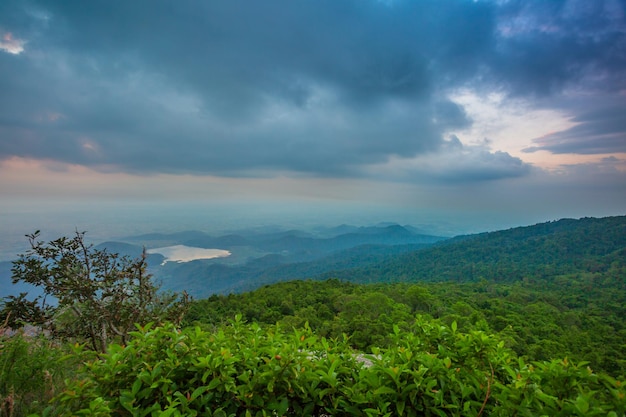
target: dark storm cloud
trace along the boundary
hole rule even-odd
[[[558,0],[543,2],[513,0],[504,2],[498,13],[498,39],[490,71],[496,78],[510,87],[513,92],[524,95],[530,93],[544,95],[557,92],[562,88],[596,81],[594,87],[614,92],[616,87],[626,88],[625,70],[626,66],[626,3],[622,0],[600,0],[596,1],[574,0]]]
[[[471,124],[463,109],[446,98],[447,92],[462,86],[495,83],[517,94],[549,94],[588,78],[589,73],[603,74],[595,86],[623,79],[623,20],[607,17],[602,7],[568,6],[571,2],[542,3],[447,0],[402,1],[344,0],[171,2],[167,1],[7,1],[0,5],[0,32],[25,41],[23,54],[14,54],[0,50],[0,158],[29,157],[87,165],[97,169],[136,172],[184,172],[239,176],[293,172],[325,176],[361,175],[364,166],[383,163],[393,157],[410,158],[429,152],[446,151],[445,133]],[[492,176],[521,172],[518,159],[489,152],[489,159],[495,164]],[[623,11],[623,3],[605,1],[597,4],[614,6]],[[595,132],[597,126],[589,121],[588,128]],[[511,172],[499,167],[510,163]]]

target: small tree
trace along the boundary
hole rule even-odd
[[[31,248],[12,263],[12,283],[23,282],[31,284],[42,289],[45,295],[30,303],[22,296],[4,303],[5,315],[11,314],[12,322],[19,320],[41,326],[56,336],[86,339],[94,350],[104,352],[112,338],[118,338],[125,344],[129,333],[134,330],[136,323],[143,325],[149,322],[159,323],[169,321],[179,325],[187,309],[189,300],[187,294],[163,294],[158,292],[158,287],[146,271],[147,264],[145,249],[141,257],[135,259],[98,249],[86,244],[84,238],[85,232],[76,232],[73,238],[64,237],[46,243],[38,241],[39,231],[28,236]],[[49,297],[55,298],[56,304],[50,303]]]

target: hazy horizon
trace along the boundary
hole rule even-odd
[[[0,204],[0,221],[3,225],[3,235],[0,239],[0,261],[11,260],[28,248],[28,241],[25,235],[40,229],[42,240],[55,239],[62,236],[71,236],[76,231],[87,231],[87,241],[95,244],[150,233],[173,233],[185,231],[201,231],[215,236],[245,229],[263,229],[274,228],[283,230],[296,229],[306,231],[314,231],[316,227],[332,227],[344,224],[355,226],[372,226],[386,222],[413,226],[428,234],[447,237],[498,230],[557,220],[563,218],[602,217],[626,214],[622,213],[585,213],[573,211],[549,215],[534,213],[518,214],[470,212],[463,213],[451,208],[449,212],[438,211],[428,212],[379,206],[375,207],[346,204],[339,208],[334,204],[277,204],[253,202],[245,204],[190,203],[186,204],[166,203],[85,203],[68,202],[53,204]]]

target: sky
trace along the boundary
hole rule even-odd
[[[448,233],[528,224],[568,217],[626,215],[626,1],[622,0],[214,0],[139,0],[127,1],[3,0],[0,4],[0,220],[8,227],[18,221],[41,229],[54,220],[45,213],[64,212],[76,217],[89,211],[94,218],[81,217],[81,228],[106,228],[116,210],[138,220],[145,207],[180,214],[192,206],[197,213],[230,215],[228,224],[256,216],[272,222],[288,218],[310,223],[328,216],[345,223],[374,220],[446,225]]]

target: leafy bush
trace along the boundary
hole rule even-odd
[[[212,334],[193,327],[182,331],[171,325],[154,328],[147,326],[134,333],[127,346],[112,345],[101,358],[88,364],[83,377],[73,382],[55,400],[45,415],[138,416],[267,416],[272,415],[428,416],[603,415],[618,416],[626,412],[622,382],[593,372],[583,364],[573,364],[566,360],[527,364],[504,347],[504,342],[481,331],[457,332],[456,323],[445,326],[419,316],[409,331],[394,329],[395,346],[388,349],[375,349],[368,355],[351,350],[348,339],[330,340],[316,336],[308,329],[285,334],[277,325],[263,329],[257,325],[243,323],[240,318]]]
[[[69,374],[74,366],[63,361],[64,351],[57,347],[44,337],[27,337],[18,333],[12,336],[0,336],[0,417],[10,417],[25,416],[31,413],[43,410],[51,398],[63,388],[63,381]]]

